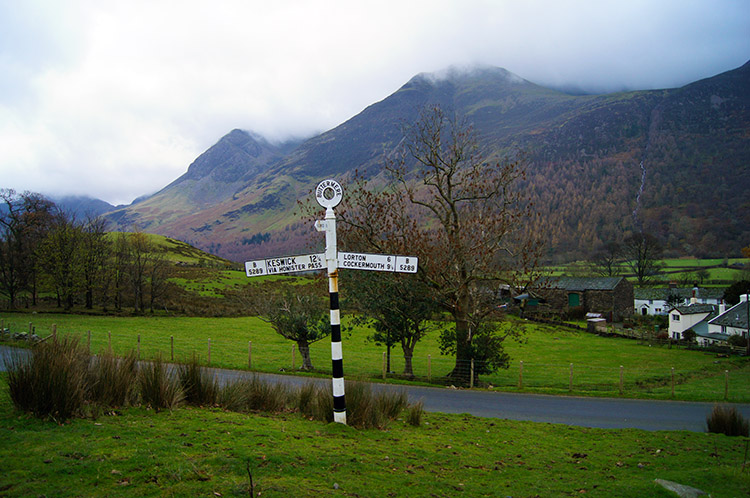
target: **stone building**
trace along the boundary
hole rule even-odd
[[[632,284],[623,277],[553,277],[541,280],[535,292],[545,300],[545,306],[549,311],[568,315],[575,314],[583,317],[589,313],[598,313],[608,320],[618,322],[633,314],[634,300],[634,289]]]

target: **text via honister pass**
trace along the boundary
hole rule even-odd
[[[323,254],[310,254],[312,255],[295,256],[272,258],[263,260],[251,261],[245,263],[246,273],[248,277],[267,275],[318,270],[323,269],[325,264],[325,259]]]

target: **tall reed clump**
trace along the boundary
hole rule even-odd
[[[7,365],[9,390],[12,401],[17,408],[41,418],[49,417],[61,422],[82,413],[87,399],[87,382],[88,354],[79,344],[78,339],[66,336],[61,338],[54,336],[49,340],[35,345],[29,354],[17,353],[13,355]]]
[[[707,418],[707,431],[713,433],[720,433],[729,436],[748,436],[750,431],[750,424],[734,406],[731,407],[719,405],[715,405],[712,411]]]
[[[172,410],[181,404],[183,400],[183,393],[178,376],[174,371],[170,371],[159,353],[153,361],[144,363],[140,368],[138,377],[141,397],[143,403],[150,406],[155,410],[166,409]]]
[[[418,402],[408,406],[407,413],[407,423],[415,427],[421,426],[424,409],[424,405],[422,401]]]
[[[132,351],[125,357],[119,358],[110,351],[103,350],[100,354],[95,357],[91,358],[87,378],[89,399],[96,404],[107,407],[121,407],[135,402],[136,394],[136,385],[134,381],[137,377],[138,370],[136,353]]]
[[[184,396],[184,401],[189,404],[197,406],[207,406],[214,405],[218,402],[220,388],[217,381],[214,376],[210,374],[208,370],[200,365],[198,355],[194,351],[191,358],[185,363],[178,366],[178,375],[180,383]]]
[[[346,386],[347,420],[347,424],[359,428],[384,428],[401,413],[408,404],[408,397],[404,391],[383,390],[377,393],[373,394],[370,384],[358,382],[348,382]]]
[[[333,396],[331,384],[317,384],[312,382],[308,382],[301,387],[297,392],[297,410],[306,417],[312,419],[329,423],[333,421]]]
[[[255,411],[278,412],[285,411],[294,395],[284,383],[270,383],[253,374],[252,378],[239,380],[224,387],[219,396],[219,404],[229,410],[243,412]]]

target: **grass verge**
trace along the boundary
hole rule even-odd
[[[655,479],[665,479],[701,489],[714,496],[747,496],[750,491],[750,469],[744,468],[747,440],[720,434],[591,429],[430,413],[423,414],[423,426],[415,427],[400,419],[392,422],[386,430],[355,430],[350,427],[308,420],[299,414],[258,415],[189,407],[157,413],[146,408],[128,408],[94,419],[74,419],[62,425],[20,414],[12,408],[4,376],[0,381],[0,451],[3,470],[0,476],[0,495],[9,497],[34,496],[135,496],[250,496],[252,478],[254,496],[446,496],[564,496],[579,495],[609,497],[675,496],[655,484]]]

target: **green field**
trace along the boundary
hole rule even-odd
[[[716,259],[677,258],[659,260],[658,264],[662,267],[662,272],[653,279],[662,285],[666,285],[671,280],[690,282],[689,286],[700,277],[695,273],[704,269],[709,274],[702,281],[700,285],[726,287],[728,283],[739,279],[746,278],[750,267],[750,259],[742,258]],[[551,276],[573,275],[578,276],[590,276],[596,274],[591,263],[584,261],[580,261],[548,268],[547,270]],[[631,275],[632,271],[627,265],[621,262],[618,266],[618,273],[627,276],[631,280],[636,281]],[[745,269],[738,267],[729,267],[733,265],[744,265]]]
[[[603,337],[559,327],[509,319],[508,326],[525,329],[522,340],[506,342],[506,348],[511,358],[509,368],[480,378],[482,387],[514,391],[671,399],[674,388],[674,399],[708,401],[724,401],[750,403],[750,361],[739,357],[720,357],[715,354],[648,344],[632,339]],[[301,365],[299,354],[292,343],[275,334],[269,325],[255,317],[215,318],[151,316],[143,317],[125,317],[48,314],[2,313],[0,319],[13,332],[26,332],[31,322],[39,336],[48,336],[55,324],[58,334],[74,334],[86,345],[89,339],[91,351],[96,352],[109,347],[120,354],[139,349],[141,358],[152,358],[159,354],[167,360],[181,361],[196,351],[204,364],[210,362],[211,366],[247,370],[249,359],[252,370],[271,372],[290,372]],[[351,379],[382,380],[384,349],[367,340],[369,329],[355,328],[343,340],[345,377]],[[445,377],[455,365],[454,357],[440,355],[437,334],[431,334],[417,345],[413,362],[416,382],[447,383]],[[331,373],[330,342],[326,339],[311,345],[311,355],[316,375],[327,376]],[[406,381],[399,375],[403,370],[403,358],[399,346],[392,350],[391,374],[387,376],[391,382]]]
[[[4,375],[0,380],[0,460],[4,465],[0,477],[0,495],[6,497],[46,496],[135,497],[153,496],[260,497],[354,496],[367,497],[400,496],[512,496],[675,497],[655,482],[656,478],[700,488],[714,497],[747,496],[750,491],[750,474],[746,469],[747,439],[705,433],[591,429],[556,425],[427,413],[420,427],[413,427],[397,419],[385,430],[356,430],[346,426],[309,421],[296,414],[242,414],[213,409],[184,408],[158,413],[142,408],[126,408],[92,419],[76,419],[61,425],[17,413],[11,405]]]

